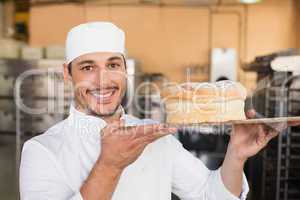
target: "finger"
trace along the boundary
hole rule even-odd
[[[145,132],[143,131],[151,131],[153,129],[154,131],[155,127],[152,125],[149,125],[145,126],[123,126],[119,128],[118,132],[120,135],[132,138],[136,137],[137,135],[141,135]]]
[[[144,133],[144,135],[152,135],[157,139],[164,136],[175,133],[177,132],[177,128],[169,126],[165,124],[162,124],[160,125],[154,130],[153,131]]]
[[[269,127],[268,127],[264,125],[260,125],[259,127],[258,125],[258,131],[256,136],[256,140],[257,144],[262,145],[264,145],[266,140],[266,136],[269,130]]]
[[[132,139],[133,139],[150,135],[156,135],[160,137],[173,133],[177,132],[177,128],[173,127],[170,127],[164,124],[153,124],[151,125],[134,126],[130,127],[122,127],[122,131],[121,129],[122,134],[128,136]]]
[[[163,130],[171,132],[177,132],[178,130],[178,128],[174,126],[166,125],[168,124],[163,124],[163,127],[162,125],[161,130]]]
[[[153,135],[152,135],[148,134],[150,135],[146,135],[142,137],[136,138],[134,141],[133,139],[131,146],[130,144],[131,151],[137,151],[142,150],[149,144],[155,141],[161,137]]]
[[[144,136],[136,137],[132,142],[132,146],[134,146],[139,144],[144,143],[148,144],[153,142],[158,139],[164,136],[174,133],[174,130],[173,129],[169,129],[167,132],[167,130],[161,131],[155,132],[157,133],[142,135]]]
[[[120,119],[119,124],[120,127],[125,127],[125,119]]]
[[[115,126],[115,128],[119,129],[120,127],[124,127],[125,125],[125,120],[123,119],[117,119],[119,120],[115,120],[110,123],[110,125]]]
[[[281,122],[283,123],[279,123],[275,124],[275,128],[274,128],[277,132],[281,132],[282,131],[288,127],[288,123],[286,122]]]
[[[149,125],[145,125],[130,127],[126,127],[124,130],[126,133],[132,135],[134,137],[139,137],[153,133],[160,130],[161,129],[161,125],[159,124],[153,124]]]
[[[271,130],[274,130],[280,132],[287,128],[288,126],[289,125],[285,122],[281,122],[279,123],[274,123],[264,125],[269,127],[268,128]]]
[[[120,126],[122,124],[122,120],[120,119],[116,120],[114,120],[109,123],[108,126],[116,126],[114,125]]]
[[[116,132],[120,135],[124,135],[122,136],[126,135],[126,132],[123,131],[123,129],[126,129],[126,124],[124,119],[121,119],[117,122],[118,124],[117,128],[116,126],[115,132]]]
[[[262,138],[260,138],[261,142],[265,144],[264,145],[270,141],[272,139],[278,135],[281,132],[276,129],[272,127],[264,125],[265,126],[261,126],[263,127],[262,133],[263,132],[261,135]]]
[[[267,142],[268,142],[275,137],[279,135],[280,132],[275,130],[271,130],[267,135],[266,138]]]
[[[148,144],[153,142],[158,139],[166,135],[165,133],[157,133],[155,134],[149,134],[141,135],[132,140],[132,146],[138,145],[139,144],[144,143]]]
[[[296,121],[297,122],[288,122],[288,126],[300,126],[300,122]]]
[[[107,125],[106,127],[102,129],[101,134],[102,132],[102,136],[105,136],[113,133],[120,129],[120,127],[121,121],[119,120],[115,120],[110,123],[108,124]]]
[[[173,127],[166,127],[168,128],[164,128],[154,133],[154,135],[157,139],[162,137],[168,135],[172,134],[177,133],[177,128]]]
[[[253,118],[255,118],[256,114],[256,111],[253,109],[249,109],[246,113],[246,117],[250,119]]]

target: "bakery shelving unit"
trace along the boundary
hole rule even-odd
[[[262,194],[261,199],[268,200],[300,200],[300,127],[291,127],[282,132],[277,138],[272,140],[268,147],[263,151],[263,158],[262,189]],[[274,72],[272,80],[270,79],[265,90],[265,115],[268,117],[293,116],[300,116],[300,76],[294,76],[290,73]]]
[[[63,117],[64,113],[57,113],[55,109],[59,106],[63,107],[68,105],[68,97],[64,95],[66,105],[63,106],[56,104],[57,99],[44,95],[48,95],[48,80],[54,88],[60,88],[62,83],[63,85],[61,73],[49,70],[48,67],[54,67],[61,68],[61,65],[59,61],[49,60],[32,60],[10,59],[0,59],[0,121],[1,147],[1,151],[3,149],[9,153],[2,162],[8,162],[0,169],[4,169],[1,175],[8,169],[11,180],[6,184],[11,188],[11,190],[17,197],[18,191],[18,178],[19,162],[22,145],[25,140],[40,133],[51,126]],[[24,81],[20,93],[21,100],[29,107],[48,107],[48,101],[50,106],[49,112],[40,115],[23,112],[16,105],[14,89],[16,81],[22,74],[28,71],[37,71],[44,72],[43,77],[42,75],[34,76],[28,76]],[[51,77],[45,76],[48,74],[57,74],[56,76],[51,75]],[[49,93],[61,92],[61,89]]]
[[[71,99],[70,92],[70,88],[65,87],[62,76],[61,65],[61,61],[57,60],[31,60],[9,59],[0,59],[0,79],[1,83],[0,90],[0,113],[1,125],[0,130],[1,134],[8,134],[12,136],[16,135],[16,169],[18,169],[18,163],[23,142],[27,139],[42,132],[63,118],[68,111],[68,105]],[[16,104],[20,104],[21,101],[27,106],[33,108],[48,108],[43,114],[36,114],[23,112]],[[15,91],[16,83],[19,82],[22,75],[25,79],[22,81],[18,92]],[[21,98],[15,98],[17,94]],[[64,101],[58,101],[58,97]],[[59,102],[64,102],[63,104],[59,104]],[[63,95],[58,95],[63,93]]]
[[[61,66],[52,67],[50,62],[48,68],[40,68],[37,66],[33,66],[22,73],[16,78],[15,85],[14,96],[16,105],[15,110],[16,108],[16,150],[17,166],[19,160],[23,141],[29,138],[44,132],[50,127],[63,119],[67,116],[70,103],[72,101],[71,90],[68,86],[64,84]],[[54,66],[58,63],[54,62]]]

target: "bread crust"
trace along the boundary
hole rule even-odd
[[[183,84],[174,86],[170,86],[163,89],[161,95],[165,101],[172,100],[190,100],[194,102],[201,103],[216,101],[226,101],[238,99],[245,100],[247,95],[246,90],[240,83],[231,81],[222,81],[214,83],[195,83]]]
[[[246,90],[240,83],[231,81],[222,81],[214,83],[189,83],[170,86],[164,89],[162,93],[162,98],[165,103],[167,115],[167,123],[189,123],[212,122],[222,122],[232,120],[240,120],[246,118],[244,111],[244,102],[246,98]]]

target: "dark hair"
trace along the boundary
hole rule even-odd
[[[68,67],[68,71],[70,76],[72,76],[72,71],[71,70],[72,66],[72,62],[70,62],[67,67]]]
[[[68,67],[68,71],[70,76],[72,76],[72,70],[71,72],[72,68],[72,62],[70,62],[67,67]],[[127,69],[126,60],[124,55],[122,53],[121,55],[122,57],[124,62],[125,68],[126,69]]]

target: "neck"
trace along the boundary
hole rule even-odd
[[[117,110],[111,115],[97,115],[96,113],[96,116],[100,117],[102,119],[108,124],[113,123],[111,122],[116,121],[120,120],[120,119],[122,115],[122,109],[120,105]]]
[[[122,107],[121,106],[117,106],[119,107],[111,114],[109,114],[105,115],[107,114],[102,115],[95,112],[90,109],[86,108],[82,108],[80,105],[76,105],[75,107],[77,110],[86,114],[101,118],[103,120],[108,124],[113,122],[114,121],[120,120],[121,117],[123,113]]]

